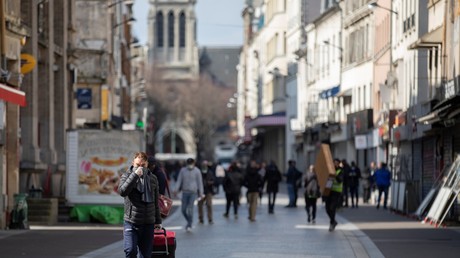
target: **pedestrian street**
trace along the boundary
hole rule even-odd
[[[257,210],[256,222],[249,222],[248,217],[248,208],[244,195],[241,199],[238,219],[234,219],[232,207],[228,218],[223,217],[225,206],[225,196],[221,193],[214,198],[213,209],[214,224],[208,225],[206,215],[203,224],[198,223],[197,209],[195,205],[194,224],[191,232],[185,232],[185,221],[180,210],[180,201],[175,199],[174,204],[179,206],[177,210],[168,218],[164,221],[163,226],[176,232],[177,244],[176,257],[185,258],[213,258],[224,257],[232,258],[261,257],[266,258],[289,257],[316,257],[320,258],[331,257],[383,257],[372,241],[352,224],[343,219],[338,212],[337,217],[339,224],[334,232],[328,232],[329,222],[323,205],[318,199],[318,207],[316,224],[308,224],[303,202],[303,198],[299,198],[297,208],[283,208],[288,202],[287,194],[280,193],[277,197],[277,204],[275,208],[275,214],[268,214],[267,200],[264,196],[262,205]],[[99,257],[124,257],[121,238],[120,241],[82,256],[92,258]]]

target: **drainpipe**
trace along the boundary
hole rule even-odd
[[[443,26],[443,35],[441,47],[442,47],[441,52],[442,50],[442,62],[441,81],[441,85],[445,84],[447,81],[447,48],[446,44],[447,34],[447,23],[449,19],[448,18],[448,4],[449,6],[448,0],[445,0],[445,12]]]
[[[1,67],[5,69],[6,69],[6,57],[5,59],[6,51],[5,37],[6,33],[5,20],[4,1],[2,0],[0,0],[0,46],[1,61],[0,66]]]

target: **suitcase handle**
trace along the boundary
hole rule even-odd
[[[164,236],[168,235],[166,234],[166,230],[163,226],[162,228],[155,228],[154,230],[154,234],[159,235],[159,234],[163,234]]]
[[[169,255],[170,252],[169,251],[167,235],[166,230],[163,226],[161,229],[154,229],[154,235],[164,235],[165,237],[166,255]]]

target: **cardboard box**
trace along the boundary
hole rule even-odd
[[[332,156],[329,145],[327,144],[321,144],[315,163],[315,167],[320,188],[321,192],[323,196],[328,196],[330,192],[332,185],[332,181],[336,174]]]

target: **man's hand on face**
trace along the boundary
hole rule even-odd
[[[142,167],[138,167],[136,171],[135,172],[138,176],[142,176],[143,174],[143,172]]]
[[[135,158],[133,162],[133,166],[138,168],[135,171],[135,172],[138,176],[142,176],[143,174],[143,168],[146,168],[148,166],[148,162],[139,158]]]

